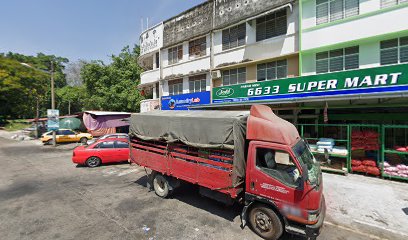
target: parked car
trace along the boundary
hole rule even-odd
[[[88,142],[87,141],[93,138],[91,134],[87,133],[82,133],[76,132],[70,129],[59,129],[56,133],[56,143],[80,142],[84,144]],[[52,132],[53,131],[51,131],[44,133],[41,137],[41,141],[45,144],[52,144],[53,139]]]
[[[110,138],[116,138],[127,139],[129,138],[128,134],[124,133],[116,133],[112,134],[109,134],[101,136],[102,137],[92,139],[87,141],[87,144],[92,144],[97,141],[100,140]]]
[[[129,155],[129,143],[128,139],[122,138],[109,138],[105,139],[101,139],[90,145],[84,146],[80,146],[74,149],[72,159],[73,163],[84,165],[92,168],[99,166],[103,163],[112,163],[128,161]]]

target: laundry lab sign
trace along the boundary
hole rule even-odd
[[[384,93],[408,91],[408,64],[398,65],[333,73],[301,77],[251,83],[227,86],[214,88],[212,92],[213,98],[213,103],[234,102],[253,101],[290,99],[316,97],[326,97],[342,95],[371,94],[369,93]]]

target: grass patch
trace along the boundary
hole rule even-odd
[[[23,129],[31,126],[31,124],[26,122],[25,120],[8,120],[4,126],[4,130],[9,131],[14,131],[21,130]]]

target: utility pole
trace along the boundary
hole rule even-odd
[[[51,61],[51,107],[54,111],[55,107],[55,103],[54,88],[54,68],[53,61]],[[52,136],[53,134],[53,145],[55,148],[56,144],[56,132],[54,129]]]

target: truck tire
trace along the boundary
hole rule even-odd
[[[271,240],[276,240],[280,238],[283,233],[283,228],[282,223],[278,215],[271,209],[263,205],[256,205],[250,209],[249,216],[249,221],[251,229],[257,234],[264,239]]]
[[[153,180],[153,187],[155,191],[156,195],[160,196],[158,197],[165,198],[169,196],[170,190],[169,182],[168,182],[167,178],[160,174],[156,174]]]

